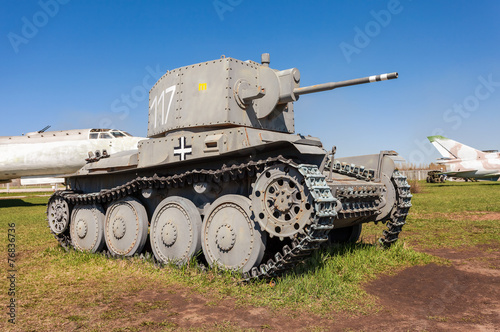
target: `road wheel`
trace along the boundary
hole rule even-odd
[[[104,233],[104,226],[105,214],[103,208],[97,205],[78,205],[73,209],[70,227],[70,232],[73,246],[77,250],[82,251],[86,251],[94,253],[102,250],[105,244]]]
[[[201,238],[200,234],[202,225],[201,215],[195,205],[189,200],[185,198],[175,196],[164,199],[157,207],[153,215],[151,223],[151,232],[150,236],[151,246],[156,259],[164,263],[173,262],[180,264],[187,263],[194,254],[201,249]]]
[[[147,240],[148,228],[148,220],[146,211],[143,205],[135,198],[128,197],[117,201],[110,206],[106,212],[105,225],[105,238],[108,249],[112,254],[120,256],[131,256],[142,251]]]
[[[263,257],[264,253],[266,240],[265,233],[262,232],[259,224],[254,222],[253,214],[250,209],[250,200],[244,196],[236,195],[226,195],[215,200],[208,212],[203,223],[202,230],[202,245],[204,254],[207,261],[211,266],[217,265],[225,269],[243,272],[248,272],[254,267],[259,265]]]

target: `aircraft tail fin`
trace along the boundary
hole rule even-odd
[[[476,159],[480,156],[485,154],[481,151],[448,138],[441,136],[437,135],[435,136],[429,136],[428,139],[438,151],[445,159],[461,159],[465,160],[472,159]]]

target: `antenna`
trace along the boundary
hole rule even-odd
[[[44,132],[52,126],[50,125],[48,125],[42,129],[37,132],[39,133],[43,133]]]

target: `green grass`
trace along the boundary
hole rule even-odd
[[[495,245],[500,244],[500,194],[500,182],[448,182],[444,184],[425,184],[423,193],[414,195],[412,202],[414,206],[408,219],[408,227],[404,230],[411,239],[409,243],[414,243],[423,247],[434,248],[447,247],[456,248],[474,246],[482,244]]]
[[[384,274],[393,274],[409,266],[443,261],[435,257],[416,251],[413,247],[453,247],[483,244],[500,244],[499,220],[474,221],[470,219],[477,211],[500,212],[500,187],[495,183],[460,183],[431,185],[423,183],[424,192],[414,195],[412,208],[400,242],[387,251],[373,244],[383,229],[383,225],[370,225],[364,228],[362,235],[363,241],[357,244],[333,247],[316,253],[308,263],[271,284],[267,280],[243,285],[237,276],[230,273],[203,269],[193,263],[190,267],[178,268],[168,266],[160,269],[149,261],[137,259],[108,259],[102,255],[63,251],[49,233],[45,219],[45,207],[48,197],[0,200],[0,234],[7,235],[7,224],[14,222],[16,226],[16,240],[18,276],[17,287],[19,330],[65,330],[69,329],[96,330],[111,330],[120,326],[120,330],[141,330],[151,328],[175,329],[175,324],[168,321],[158,322],[151,319],[151,315],[161,313],[165,318],[178,315],[167,299],[148,300],[138,295],[154,290],[166,296],[176,293],[175,289],[185,290],[188,294],[200,294],[206,298],[206,307],[217,306],[219,302],[228,297],[234,298],[238,306],[251,304],[279,312],[283,307],[293,316],[317,311],[325,317],[337,310],[360,314],[376,311],[375,300],[363,290],[364,284]],[[7,303],[7,279],[0,278],[0,303]],[[231,322],[207,327],[211,330],[238,330]],[[7,237],[1,236],[0,246],[6,249]],[[0,330],[5,330],[6,319],[1,319]]]
[[[500,196],[500,182],[447,182],[443,184],[429,184],[424,181],[420,181],[420,185],[423,191],[422,193],[413,194],[412,207],[401,237],[411,246],[417,246],[421,248],[456,248],[483,245],[499,246],[500,242]],[[378,231],[373,224],[364,227],[363,236],[374,236]]]
[[[500,182],[448,182],[441,184],[428,184],[424,181],[420,181],[424,191],[423,193],[414,195],[412,202],[414,206],[411,212],[420,214],[423,213],[453,213],[470,211],[474,212],[477,211],[500,212]]]

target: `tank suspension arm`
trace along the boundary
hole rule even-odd
[[[367,77],[336,82],[332,82],[315,85],[298,88],[293,89],[293,93],[296,95],[300,95],[329,90],[335,89],[336,88],[362,84],[375,82],[393,79],[399,78],[397,71],[392,73],[383,74],[379,75],[375,75]]]

